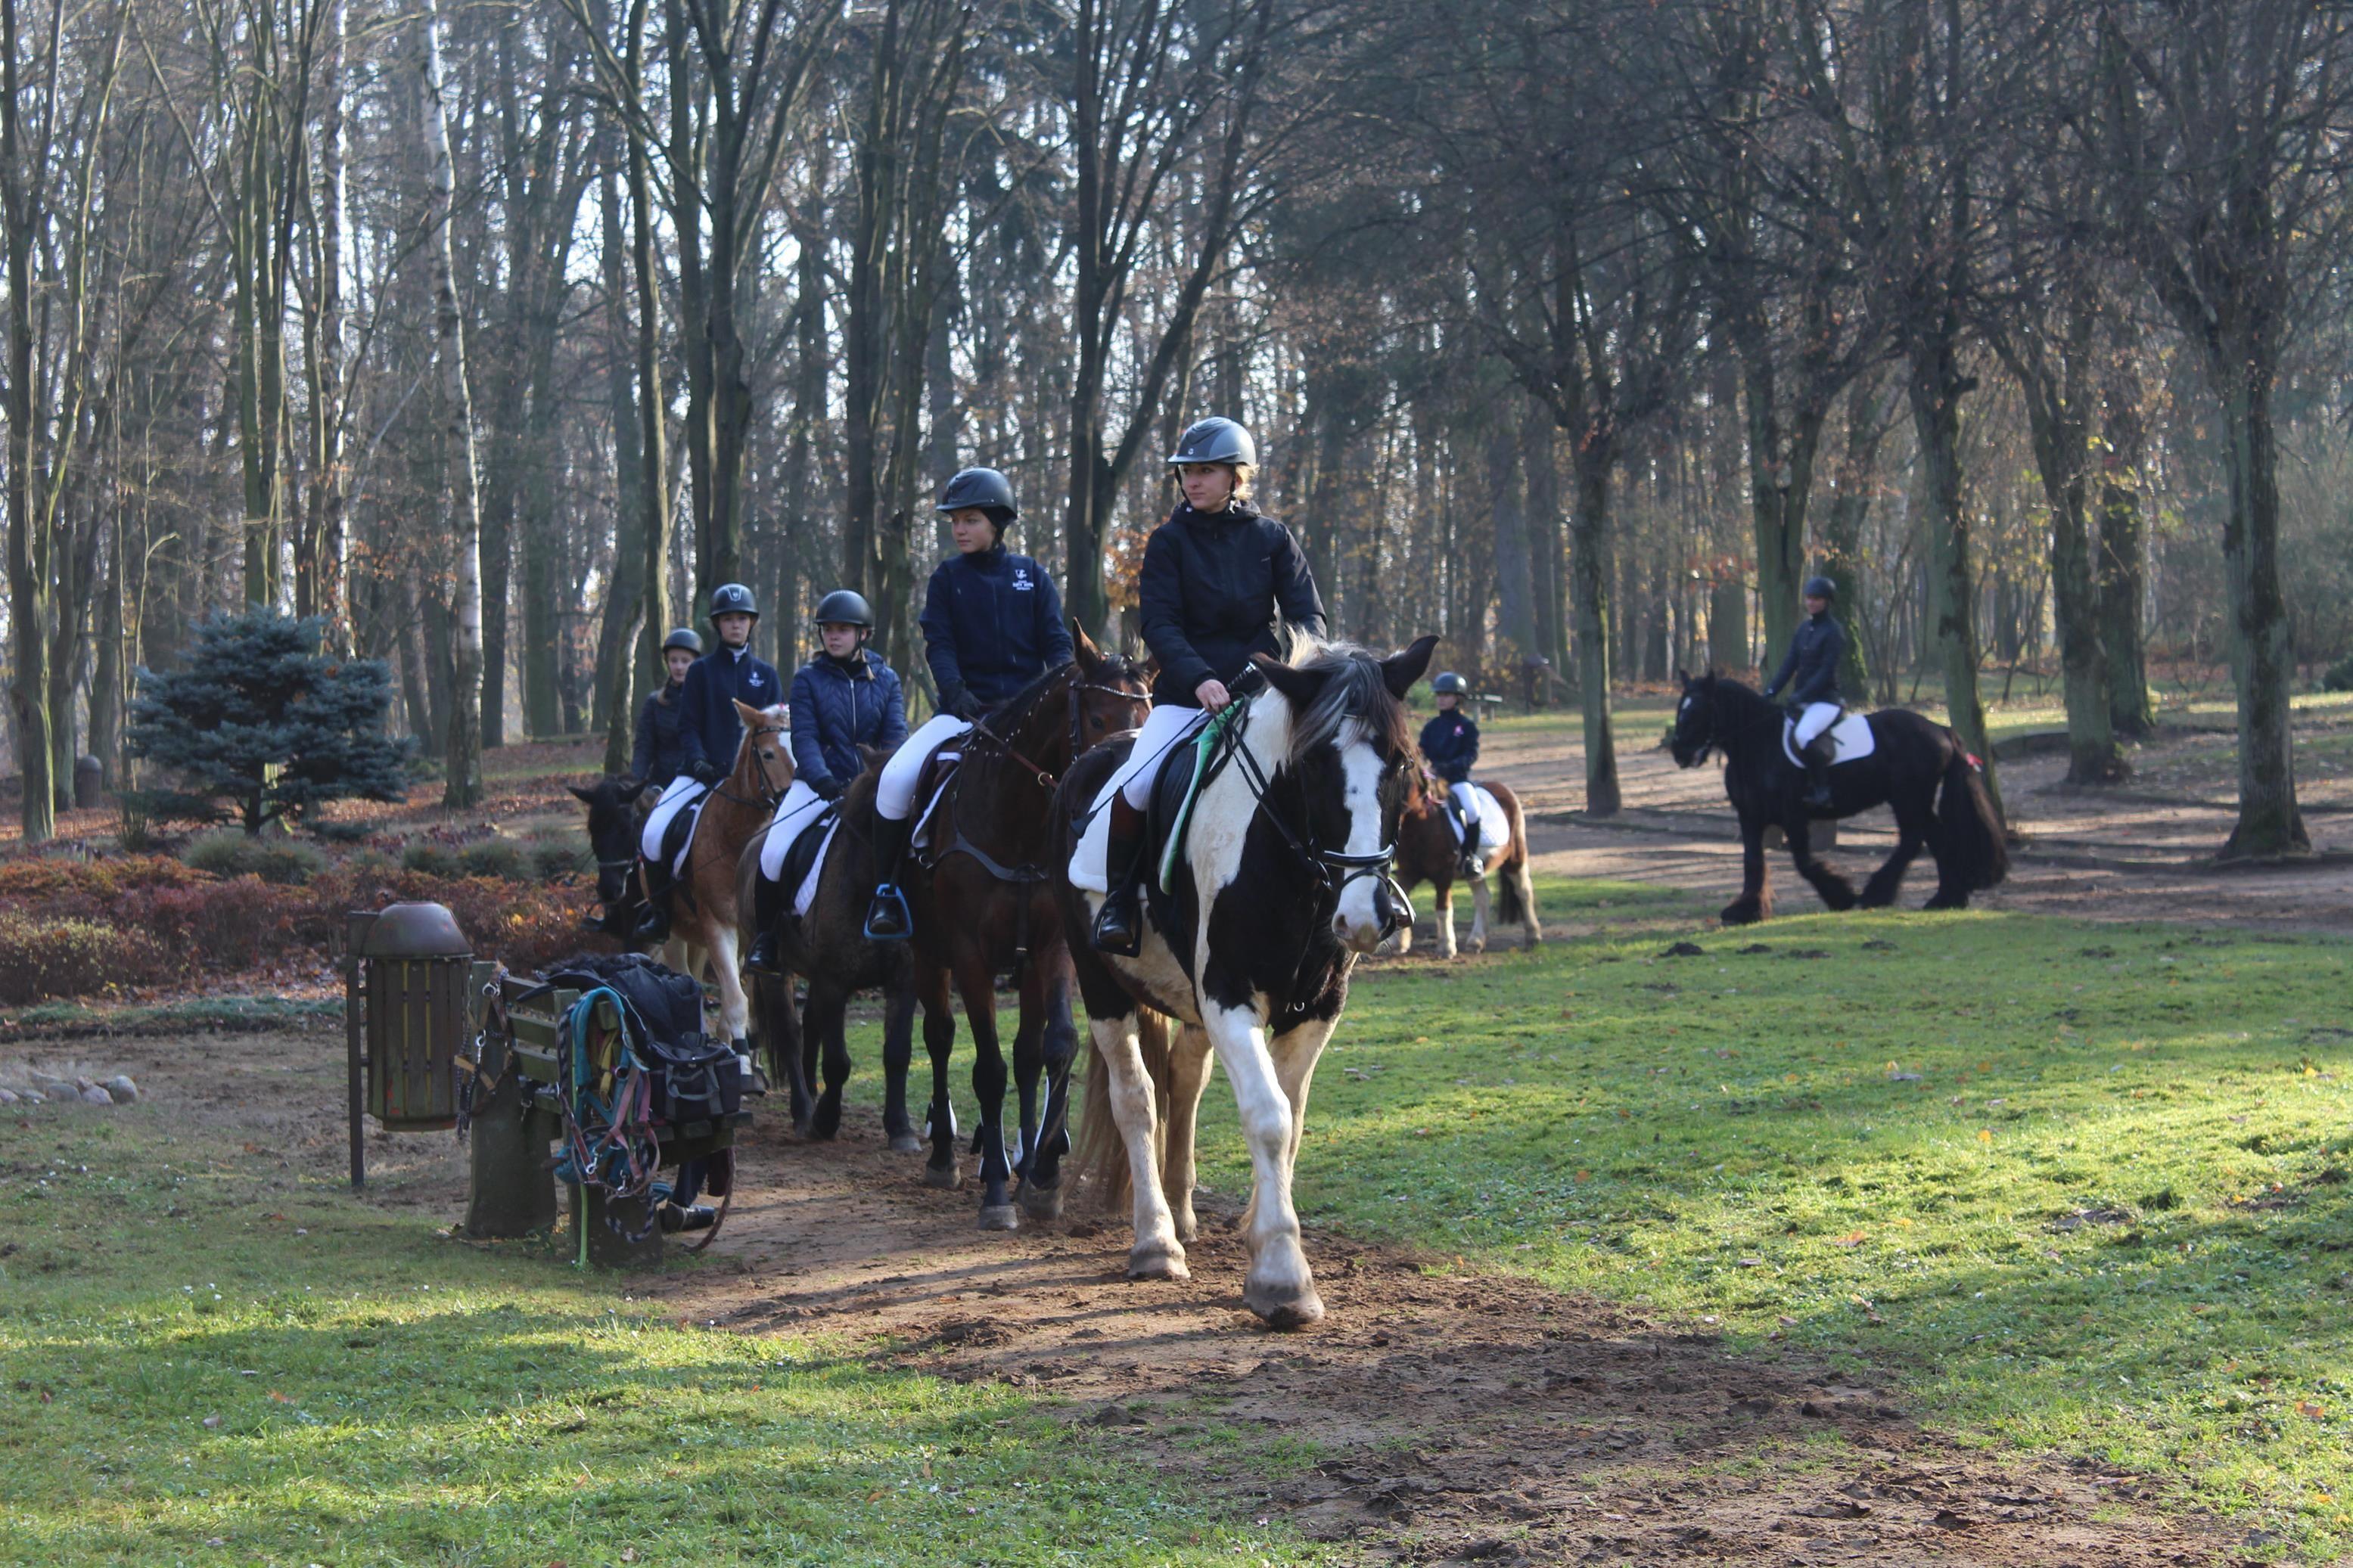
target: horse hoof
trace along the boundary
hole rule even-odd
[[[956,1191],[960,1185],[960,1172],[954,1163],[944,1166],[926,1163],[922,1181],[926,1186],[945,1191]]]
[[[911,1131],[903,1131],[892,1134],[889,1146],[892,1152],[898,1153],[923,1152],[927,1146],[925,1141]]]
[[[1719,919],[1722,924],[1728,927],[1757,922],[1765,918],[1765,911],[1755,906],[1743,903],[1737,903],[1726,907],[1720,912]]]
[[[1314,1288],[1310,1284],[1295,1293],[1280,1295],[1252,1288],[1245,1289],[1244,1304],[1271,1329],[1280,1331],[1296,1331],[1319,1321],[1324,1314],[1324,1308]]]
[[[1923,906],[1924,910],[1943,910],[1966,909],[1968,905],[1967,895],[1950,896],[1940,893],[1928,900]]]
[[[1126,1272],[1129,1279],[1137,1280],[1153,1279],[1185,1280],[1191,1279],[1181,1245],[1172,1243],[1166,1247],[1140,1244],[1131,1253]]]
[[[1012,1203],[994,1205],[984,1205],[979,1211],[978,1228],[984,1231],[1014,1232],[1019,1229],[1019,1211]]]
[[[1061,1217],[1063,1204],[1062,1191],[1059,1184],[1055,1187],[1043,1189],[1029,1185],[1025,1183],[1020,1194],[1021,1207],[1031,1218],[1043,1222],[1056,1221]]]

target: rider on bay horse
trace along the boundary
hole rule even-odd
[[[782,700],[781,681],[774,668],[750,652],[748,642],[759,612],[749,588],[731,582],[714,589],[709,612],[720,646],[690,665],[678,695],[682,771],[667,785],[648,820],[641,839],[648,910],[634,935],[642,943],[669,939],[674,860],[681,851],[690,807],[726,776],[743,743],[743,725],[733,704],[738,700],[756,710],[773,707]]]
[[[1326,634],[1324,610],[1306,560],[1288,528],[1250,505],[1250,479],[1258,457],[1250,433],[1231,419],[1211,416],[1187,428],[1167,464],[1178,473],[1184,499],[1147,541],[1138,581],[1142,634],[1158,666],[1152,708],[1127,757],[1106,786],[1112,798],[1105,865],[1110,889],[1094,923],[1093,941],[1105,952],[1131,957],[1141,950],[1140,882],[1146,828],[1145,811],[1163,756],[1232,700],[1229,686],[1250,668],[1254,652],[1281,657],[1280,624],[1319,638]]]
[[[1828,773],[1835,752],[1831,731],[1845,710],[1839,689],[1839,670],[1844,656],[1846,633],[1830,613],[1836,589],[1831,578],[1818,575],[1808,579],[1801,591],[1808,619],[1796,629],[1784,661],[1762,694],[1768,700],[1783,700],[1795,718],[1794,742],[1808,772],[1810,787],[1804,802],[1810,807],[1827,809],[1833,804]]]
[[[906,736],[902,681],[889,665],[864,645],[874,628],[871,608],[862,595],[845,587],[824,595],[814,615],[822,647],[794,676],[791,695],[794,782],[776,809],[762,847],[754,910],[757,937],[744,962],[746,969],[774,973],[777,961],[776,928],[787,894],[781,882],[786,855],[798,836],[844,794],[864,766],[858,747],[895,748]]]
[[[894,879],[908,846],[917,789],[927,761],[942,745],[968,732],[976,722],[1048,670],[1071,661],[1075,652],[1052,579],[1035,559],[1006,550],[1003,533],[1019,511],[1007,476],[990,468],[970,468],[950,479],[934,510],[948,520],[957,553],[938,565],[929,582],[922,621],[928,663],[939,694],[940,710],[899,747],[878,781],[874,845],[878,885],[866,918],[866,932],[876,939],[904,939],[912,933],[908,907]]]
[[[1439,712],[1422,728],[1417,744],[1433,772],[1448,784],[1448,801],[1461,832],[1461,858],[1464,878],[1475,881],[1485,871],[1480,850],[1480,817],[1469,773],[1479,754],[1480,740],[1476,722],[1461,706],[1469,692],[1469,683],[1461,674],[1449,670],[1437,676],[1431,684]]]

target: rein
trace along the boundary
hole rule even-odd
[[[955,840],[933,858],[932,864],[959,852],[971,858],[997,880],[1018,884],[1044,882],[1050,873],[1040,867],[1028,862],[1009,868],[982,848],[965,829],[963,813],[965,799],[960,776],[946,786],[954,793],[947,817]],[[1050,796],[1058,786],[1060,774],[1024,754],[984,719],[974,722],[970,736],[983,741],[1012,763]],[[1073,760],[1083,752],[1083,693],[1093,692],[1134,701],[1144,694],[1109,684],[1082,680],[1074,667],[1067,692],[1071,756]]]

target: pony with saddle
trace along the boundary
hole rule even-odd
[[[1244,1304],[1274,1328],[1302,1327],[1324,1315],[1302,1243],[1291,1192],[1312,1073],[1340,1017],[1355,961],[1412,923],[1413,910],[1393,880],[1395,838],[1415,745],[1402,698],[1426,668],[1437,639],[1428,636],[1386,658],[1345,645],[1304,646],[1289,664],[1256,658],[1261,687],[1208,722],[1196,744],[1173,749],[1149,809],[1143,942],[1134,959],[1106,954],[1082,942],[1071,946],[1092,1040],[1079,1159],[1110,1202],[1123,1190],[1132,1195],[1134,1237],[1127,1268],[1131,1278],[1188,1278],[1184,1243],[1196,1233],[1192,1204],[1195,1122],[1212,1051],[1232,1084],[1253,1167],[1253,1191],[1242,1227],[1250,1256]],[[1127,748],[1114,742],[1073,763],[1057,795],[1055,858],[1064,928],[1089,931],[1105,889],[1106,816],[1096,807]],[[1172,1045],[1164,1020],[1179,1025]]]
[[[793,1016],[789,978],[771,982],[783,999],[769,1032],[772,1062],[790,1087],[796,1130],[802,1137],[828,1140],[839,1133],[845,1088],[852,1068],[847,1039],[848,1001],[861,990],[880,990],[885,998],[883,1128],[894,1152],[914,1152],[924,1147],[907,1111],[917,993],[907,943],[868,938],[863,931],[866,906],[876,882],[873,843],[874,796],[882,755],[860,749],[867,764],[839,800],[802,830],[785,857],[780,878],[787,895],[778,921],[776,951],[781,970],[807,981],[807,996],[798,1019]],[[733,907],[739,913],[741,951],[756,938],[754,882],[760,876],[761,836],[745,845],[734,872]]]
[[[917,874],[901,880],[913,917],[913,940],[934,1079],[926,1183],[951,1189],[959,1184],[947,1074],[955,1031],[950,988],[960,1000],[976,1050],[973,1084],[979,1104],[980,1225],[983,1229],[1017,1229],[1019,1216],[1007,1186],[1018,1178],[1020,1205],[1038,1219],[1058,1216],[1061,1202],[1060,1162],[1067,1148],[1067,1081],[1078,1038],[1071,1005],[1071,965],[1049,865],[1054,789],[1073,761],[1111,738],[1133,733],[1149,705],[1150,667],[1099,651],[1082,628],[1073,627],[1074,659],[1039,676],[928,763],[917,798],[928,802],[914,836]],[[1003,1120],[1008,1068],[997,1026],[996,978],[1011,974],[1019,994],[1011,1066],[1018,1103],[1018,1128],[1009,1149]]]
[[[1743,847],[1743,891],[1720,915],[1725,925],[1755,922],[1772,913],[1762,835],[1768,825],[1782,827],[1795,866],[1831,910],[1892,906],[1909,866],[1925,845],[1937,867],[1938,887],[1926,909],[1965,909],[1972,893],[2000,885],[2009,869],[2005,830],[1982,782],[1979,766],[1953,731],[1908,710],[1890,709],[1843,717],[1832,731],[1837,751],[1829,772],[1832,803],[1826,812],[1805,805],[1808,773],[1795,753],[1788,715],[1752,689],[1717,672],[1688,677],[1678,672],[1683,689],[1668,746],[1680,767],[1694,767],[1713,751],[1724,753],[1726,794],[1737,816]],[[1861,890],[1811,853],[1810,826],[1813,816],[1846,817],[1884,804],[1894,816],[1898,843]]]
[[[1474,921],[1466,945],[1473,953],[1484,952],[1490,924],[1492,879],[1500,886],[1500,919],[1522,924],[1524,948],[1533,949],[1544,941],[1531,879],[1524,814],[1517,795],[1501,784],[1482,783],[1472,785],[1481,795],[1480,875],[1471,880]],[[1440,957],[1458,956],[1452,884],[1461,874],[1461,834],[1442,790],[1422,768],[1408,773],[1408,796],[1397,830],[1397,880],[1408,892],[1425,881],[1432,887]],[[1409,944],[1409,931],[1400,942],[1400,951]]]

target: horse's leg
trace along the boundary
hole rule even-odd
[[[1109,1079],[1109,1100],[1128,1157],[1133,1199],[1134,1240],[1126,1273],[1133,1279],[1188,1279],[1190,1274],[1154,1161],[1155,1128],[1155,1089],[1143,1058],[1136,1015],[1132,1011],[1120,1016],[1090,1018],[1091,1035]]]
[[[1039,1089],[1044,1068],[1043,1036],[1046,1025],[1046,983],[1034,953],[1021,963],[1017,977],[1018,984],[1018,1015],[1010,1058],[1018,1111],[1016,1145],[1008,1156],[1016,1178],[1026,1178],[1038,1144]]]
[[[1525,846],[1522,846],[1519,860],[1507,872],[1521,907],[1524,933],[1524,947],[1531,950],[1542,943],[1544,936],[1533,886],[1533,879]]]
[[[764,1043],[773,1080],[786,1087],[791,1117],[797,1135],[806,1137],[813,1107],[813,1095],[803,1057],[804,1035],[797,1005],[793,977],[788,973],[768,979],[764,992],[773,999],[773,1005],[763,1005]]]
[[[847,992],[832,982],[812,982],[809,1000],[811,1041],[822,1049],[824,1083],[812,1119],[811,1136],[828,1141],[839,1133],[845,1087],[852,1067],[846,1041]]]
[[[1197,1178],[1196,1147],[1198,1107],[1208,1078],[1212,1046],[1207,1032],[1197,1026],[1180,1025],[1173,1042],[1167,1099],[1168,1113],[1164,1140],[1162,1182],[1179,1239],[1189,1243],[1198,1232],[1192,1198]]]
[[[1433,882],[1435,916],[1440,957],[1451,960],[1458,954],[1453,903],[1453,892],[1451,879]]]
[[[1767,918],[1772,912],[1769,875],[1761,838],[1765,824],[1744,812],[1741,818],[1743,888],[1741,895],[1719,913],[1723,925],[1731,926],[1751,923]]]
[[[1290,1098],[1269,1048],[1262,1022],[1253,1009],[1225,1007],[1205,1000],[1204,1025],[1233,1089],[1253,1167],[1253,1193],[1243,1228],[1251,1260],[1245,1282],[1244,1304],[1274,1328],[1295,1328],[1318,1320],[1324,1314],[1301,1244],[1299,1224],[1292,1201],[1292,1167],[1298,1132]]]
[[[722,1038],[741,1052],[749,1028],[749,1002],[742,983],[738,960],[738,935],[733,921],[715,925],[709,934],[709,963],[721,993],[720,1017]]]
[[[1471,883],[1474,915],[1472,929],[1468,942],[1469,951],[1474,953],[1483,953],[1487,942],[1491,906],[1491,889],[1490,879],[1482,876]]]
[[[1831,910],[1843,910],[1853,909],[1858,898],[1851,883],[1834,868],[1813,855],[1810,844],[1810,818],[1801,811],[1783,825],[1793,863],[1800,873]]]
[[[947,972],[943,968],[920,967],[915,980],[923,1012],[923,1036],[932,1068],[933,1090],[927,1111],[927,1133],[932,1151],[923,1179],[926,1185],[952,1191],[959,1185],[958,1150],[949,1081],[949,1068],[955,1036],[955,1019]]]
[[[1925,843],[1934,813],[1924,812],[1900,797],[1890,801],[1896,821],[1897,841],[1894,851],[1868,879],[1860,896],[1860,906],[1867,909],[1891,906],[1895,902],[1907,870]]]
[[[913,985],[895,984],[885,988],[885,1028],[883,1059],[886,1080],[886,1102],[882,1118],[884,1130],[893,1152],[919,1152],[924,1144],[913,1127],[907,1103],[916,999]]]
[[[1057,963],[1042,983],[1043,1022],[1039,1047],[1047,1096],[1029,1156],[1019,1195],[1025,1210],[1033,1219],[1059,1219],[1063,1204],[1060,1164],[1070,1147],[1068,1096],[1071,1066],[1076,1055],[1077,1033],[1071,1006],[1071,976],[1066,962]]]
[[[822,1012],[819,999],[820,983],[812,974],[802,1005],[800,1079],[809,1096],[806,1114],[797,1116],[796,1130],[804,1138],[817,1137],[816,1126],[820,1100],[819,1068],[822,1039]]]
[[[1008,1194],[1011,1169],[1004,1137],[1003,1112],[1008,1074],[998,1035],[993,975],[978,952],[971,944],[962,944],[955,977],[976,1053],[972,1084],[978,1102],[976,1141],[980,1157],[981,1195],[979,1226],[987,1230],[1018,1229],[1019,1214]]]

